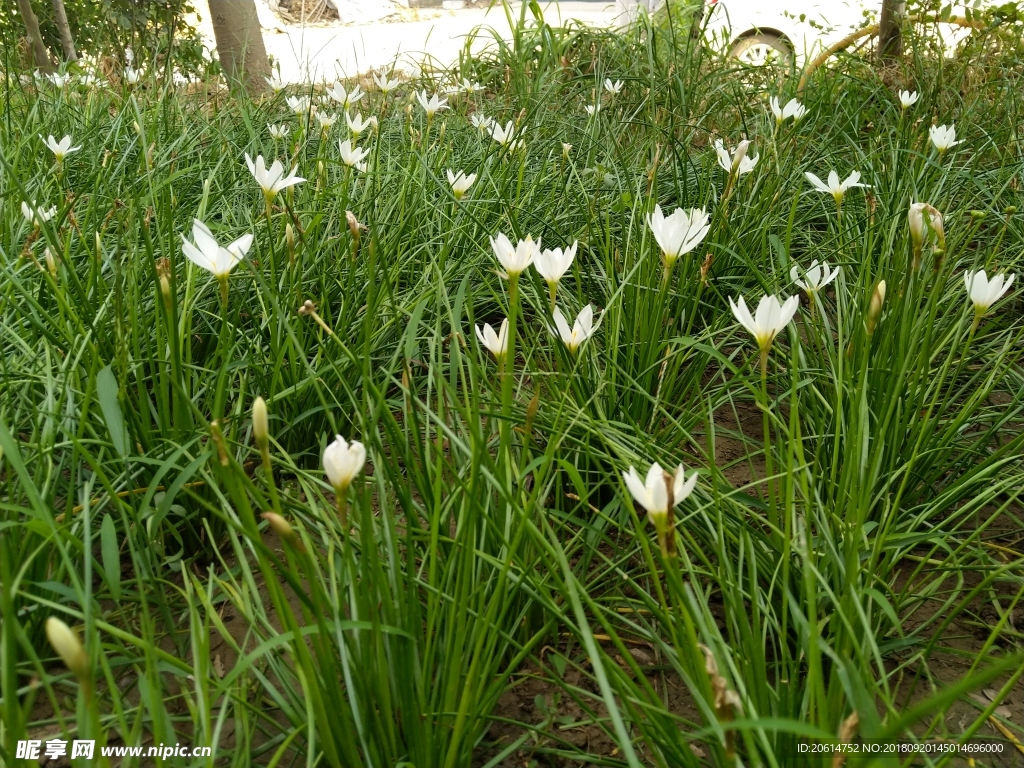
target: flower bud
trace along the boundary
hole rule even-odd
[[[45,632],[51,645],[71,672],[82,681],[89,677],[89,666],[88,657],[80,640],[71,628],[58,618],[50,616],[45,625]]]
[[[257,397],[253,403],[252,412],[252,429],[254,438],[258,447],[261,451],[265,451],[267,447],[269,439],[269,430],[267,408],[265,401],[262,397]]]
[[[44,258],[49,272],[55,280],[57,277],[57,262],[50,249],[46,248],[44,251]]]
[[[873,334],[876,326],[881,314],[886,291],[886,284],[883,279],[876,284],[872,294],[868,310],[867,325],[867,331],[869,335]]]

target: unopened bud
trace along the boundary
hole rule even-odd
[[[1013,215],[1016,211],[1017,210],[1016,206],[1011,206],[1004,207],[1004,213],[1007,215]]]
[[[253,403],[252,412],[252,429],[254,438],[258,448],[262,451],[266,450],[269,440],[269,429],[267,408],[265,400],[261,397],[257,397]]]
[[[315,306],[312,301],[307,299],[299,308],[298,313],[303,316],[313,314],[315,311]]]
[[[261,514],[262,518],[267,521],[270,528],[282,541],[291,546],[301,553],[306,551],[301,540],[287,520],[277,513],[269,511]]]
[[[220,425],[219,420],[213,420],[210,425],[212,438],[217,448],[219,463],[223,466],[229,466],[229,459],[226,445]]]
[[[570,143],[566,143],[562,142],[562,150],[563,158],[568,159],[573,148],[573,145]]]
[[[69,670],[80,680],[86,680],[89,676],[89,664],[87,655],[81,641],[71,628],[61,620],[55,617],[51,617],[46,620],[45,629],[48,640]]]
[[[884,280],[880,280],[876,285],[873,291],[869,305],[867,321],[867,331],[870,336],[874,331],[881,314],[883,306],[886,290],[886,284]]]
[[[44,249],[44,258],[49,272],[55,280],[57,276],[57,263],[53,254],[49,248]]]
[[[346,211],[346,219],[349,231],[356,243],[358,243],[360,238],[360,230],[362,226],[357,219],[352,211]]]
[[[986,214],[985,212],[980,210],[975,209],[969,211],[970,218],[977,220],[981,220],[985,218]]]

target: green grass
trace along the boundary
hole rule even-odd
[[[0,671],[0,762],[13,763],[17,740],[61,735],[106,743],[213,745],[214,756],[171,764],[383,766],[552,765],[832,765],[832,753],[800,757],[801,740],[963,740],[1022,728],[996,707],[1020,694],[1024,557],[1020,553],[1024,391],[1019,283],[975,325],[963,271],[1020,272],[1020,43],[1012,27],[987,30],[946,60],[930,53],[926,28],[899,69],[878,75],[867,59],[845,55],[816,74],[801,97],[808,115],[776,127],[767,99],[794,97],[795,75],[739,70],[670,28],[643,22],[623,33],[546,26],[523,10],[511,42],[384,96],[372,89],[355,108],[378,119],[364,173],[340,163],[344,119],[327,136],[289,113],[283,94],[253,102],[220,90],[178,91],[154,69],[135,90],[61,90],[7,73],[0,131]],[[499,233],[579,250],[556,295],[566,318],[593,304],[597,330],[573,355],[552,332],[548,287],[531,267],[515,281],[503,277],[488,240]],[[789,268],[818,260],[842,268],[837,280],[802,305],[765,358],[729,310],[729,298],[795,295]],[[695,491],[677,507],[667,555],[621,477],[655,463],[699,473]],[[655,206],[708,209],[709,234],[667,272],[646,218]],[[222,287],[181,253],[196,216],[225,244],[251,232],[253,246]],[[367,466],[341,498],[325,479],[320,457],[336,433],[366,444]],[[290,161],[306,180],[266,205],[244,162],[245,153]],[[548,697],[514,740],[494,744],[492,725],[518,720],[498,700],[539,676]],[[916,267],[906,211],[922,200],[945,215],[945,247],[927,244]],[[87,671],[72,675],[47,642],[44,624],[56,615],[83,638]],[[485,85],[427,121],[411,94],[465,77]],[[731,148],[746,137],[759,164],[730,186],[711,145],[719,137]],[[847,192],[840,209],[804,179],[834,169],[872,186]],[[472,327],[510,318],[510,354],[496,362]],[[504,148],[468,120],[473,111],[516,126],[522,149]],[[940,156],[927,141],[930,123],[955,124],[962,143]],[[270,443],[262,451],[253,436],[252,405],[258,395],[268,403]],[[83,145],[57,170],[39,134]],[[465,199],[454,200],[446,170],[478,174]],[[23,199],[58,211],[37,228],[21,216]],[[906,86],[922,97],[904,113],[894,91]],[[292,137],[274,142],[266,123],[288,123]],[[601,94],[604,77],[625,81],[621,95]],[[580,731],[616,747],[589,751]],[[291,528],[272,530],[263,513],[279,514]],[[990,707],[969,696],[994,689]]]

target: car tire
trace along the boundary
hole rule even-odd
[[[791,45],[785,37],[777,34],[766,32],[758,32],[738,39],[729,50],[729,57],[749,66],[765,66],[772,63],[788,67],[793,57],[793,50]]]

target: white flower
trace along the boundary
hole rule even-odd
[[[603,85],[605,90],[610,94],[614,96],[620,94],[623,87],[623,81],[619,80],[614,82],[609,78],[605,78]]]
[[[770,108],[778,124],[780,124],[789,118],[793,118],[794,122],[799,122],[804,116],[807,110],[800,102],[795,99],[791,99],[785,106],[780,108],[778,98],[774,96],[770,98]]]
[[[246,255],[253,241],[253,235],[249,233],[236,240],[226,247],[221,247],[207,226],[197,218],[193,224],[193,233],[194,245],[182,235],[182,248],[186,257],[198,266],[210,272],[219,279],[226,279],[229,273]]]
[[[448,168],[447,173],[448,181],[456,200],[461,200],[477,178],[476,174],[465,175],[461,170],[456,175]]]
[[[89,658],[77,634],[61,620],[52,616],[47,619],[45,626],[45,633],[51,645],[58,654],[69,670],[81,680],[87,679],[90,673]]]
[[[492,121],[490,127],[491,136],[495,141],[504,146],[508,146],[513,143],[515,132],[514,122],[510,121],[503,127],[495,121]]]
[[[661,249],[666,265],[670,268],[681,255],[690,251],[702,241],[709,231],[709,215],[702,209],[692,209],[688,212],[678,207],[670,216],[665,217],[659,205],[656,205],[653,213],[648,216],[648,224]]]
[[[926,229],[925,215],[927,217],[927,225],[931,232],[937,237],[940,248],[944,248],[944,223],[942,213],[929,204],[920,202],[912,203],[908,211],[908,222],[914,247],[918,251],[922,248],[929,233]]]
[[[342,161],[345,165],[352,167],[361,172],[365,172],[367,168],[366,164],[364,160],[368,155],[371,150],[361,148],[353,145],[349,138],[343,141],[339,141],[339,150]]]
[[[357,102],[362,99],[365,94],[362,92],[358,84],[353,87],[351,91],[347,91],[344,86],[340,81],[335,81],[331,88],[326,89],[327,95],[336,102],[341,105],[344,110],[346,110]]]
[[[285,83],[277,76],[264,77],[268,85],[275,94],[281,92],[285,87]]]
[[[494,120],[480,112],[474,112],[470,119],[472,124],[477,128],[483,131],[489,131],[494,123]]]
[[[747,156],[749,141],[745,140],[741,141],[732,154],[725,148],[721,139],[717,139],[714,144],[719,164],[727,173],[734,174],[738,176],[748,173],[753,170],[759,159],[758,155],[751,158]]]
[[[568,159],[573,147],[572,143],[568,143],[562,142],[562,153],[564,158]]]
[[[52,206],[48,209],[37,206],[34,201],[30,204],[22,200],[21,206],[21,210],[24,217],[27,221],[37,226],[50,220],[56,215],[57,211],[56,207]]]
[[[46,77],[53,85],[59,89],[62,89],[71,84],[74,79],[73,75],[57,73],[49,73]]]
[[[99,86],[101,82],[100,78],[96,75],[92,73],[85,73],[80,77],[79,84],[82,88],[90,89]]]
[[[497,259],[505,270],[505,277],[516,277],[529,267],[536,257],[540,250],[540,245],[539,241],[535,243],[529,235],[526,239],[520,240],[517,245],[513,246],[510,240],[504,234],[499,232],[496,237],[489,239]]]
[[[329,482],[337,494],[342,494],[348,489],[354,479],[364,467],[366,456],[366,451],[364,445],[358,441],[347,442],[341,435],[336,435],[335,440],[325,448],[322,460],[324,470]]]
[[[315,117],[323,132],[327,132],[334,124],[338,118],[339,115],[317,111],[315,113]]]
[[[838,175],[835,171],[829,171],[827,184],[814,174],[805,171],[805,176],[812,185],[818,191],[832,194],[835,199],[837,204],[841,202],[845,194],[850,188],[857,187],[861,187],[870,188],[871,185],[863,184],[859,182],[861,175],[858,171],[854,171],[844,180],[840,182]]]
[[[58,164],[62,163],[66,155],[81,149],[81,145],[72,147],[72,140],[69,135],[65,135],[58,143],[53,136],[49,135],[45,142],[46,146],[52,151]]]
[[[386,95],[400,84],[399,80],[390,78],[390,76],[386,76],[375,74],[374,73],[373,78],[379,90]]]
[[[300,117],[304,116],[309,112],[311,104],[311,99],[307,96],[298,96],[294,97],[286,97],[286,103],[289,109],[295,114]]]
[[[270,134],[272,138],[279,139],[287,138],[290,129],[284,124],[272,124],[268,123],[267,126]]]
[[[134,61],[134,53],[132,47],[126,47],[124,51],[124,56],[125,60],[128,64],[132,64]]]
[[[137,84],[141,80],[142,76],[141,70],[137,70],[130,66],[125,67],[125,79],[128,84],[133,85]]]
[[[462,93],[471,94],[484,88],[479,82],[472,82],[466,78],[462,78],[461,83],[447,89],[446,90],[446,94],[453,95]]]
[[[371,116],[364,120],[361,114],[357,112],[354,118],[346,112],[346,122],[351,133],[358,138],[361,133],[368,129],[375,128],[377,124],[377,117]]]
[[[507,351],[508,341],[508,320],[506,317],[501,323],[499,331],[496,333],[490,324],[484,324],[481,330],[481,326],[475,326],[477,336],[483,346],[495,356],[499,360],[504,356]]]
[[[426,92],[422,90],[415,93],[415,97],[426,114],[428,119],[432,119],[435,114],[439,111],[447,108],[447,99],[439,99],[437,93],[428,98]]]
[[[824,262],[820,263],[814,259],[804,274],[804,279],[800,279],[800,268],[795,264],[791,267],[790,276],[793,282],[808,293],[813,293],[828,285],[838,276],[841,268],[838,267],[830,271],[828,264]]]
[[[536,256],[533,263],[536,270],[549,285],[557,284],[573,263],[577,248],[578,242],[574,241],[572,245],[564,249],[557,248],[540,251]]]
[[[973,273],[969,272],[964,272],[965,285],[970,299],[973,303],[977,314],[981,315],[987,312],[990,307],[1004,295],[1011,286],[1016,276],[1012,273],[1005,277],[1001,274],[994,275],[989,281],[984,270],[979,270]]]
[[[932,142],[940,154],[960,143],[964,140],[956,141],[955,125],[948,126],[942,125],[940,126],[931,126],[929,129],[929,135]]]
[[[642,480],[633,465],[623,476],[627,487],[636,502],[646,510],[649,518],[659,532],[663,532],[667,520],[670,507],[674,507],[686,499],[694,490],[698,476],[698,472],[693,472],[687,481],[682,463],[677,467],[673,475],[666,477],[666,473],[657,462],[650,467],[645,480]]]
[[[286,176],[282,163],[276,159],[268,170],[263,156],[259,155],[254,163],[246,152],[245,159],[248,167],[256,181],[263,191],[266,198],[271,201],[282,189],[304,182],[304,178],[295,175],[297,168],[293,167]]]
[[[760,300],[755,316],[751,316],[742,295],[735,304],[730,297],[729,302],[734,315],[741,325],[753,335],[762,353],[767,352],[776,336],[792,319],[799,305],[799,296],[792,296],[782,304],[775,295],[766,295]]]
[[[559,336],[571,353],[575,353],[581,344],[585,342],[593,333],[593,307],[588,304],[578,315],[571,330],[560,309],[556,306],[553,312],[553,319]]]
[[[912,92],[904,90],[900,90],[897,94],[903,109],[907,109],[915,104],[919,100],[919,95],[917,91]]]
[[[600,111],[600,104],[598,103],[593,105],[585,105],[585,109],[588,115],[593,116]]]

